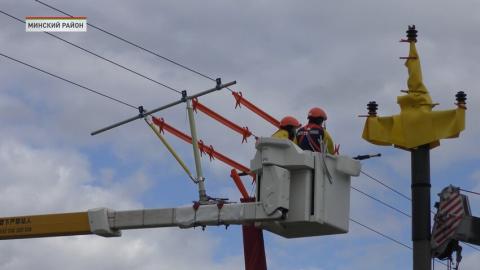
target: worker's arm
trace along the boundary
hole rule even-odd
[[[275,132],[275,133],[271,135],[272,138],[285,139],[289,139],[288,134],[288,132],[286,130],[280,129],[279,130]]]
[[[270,136],[273,138],[284,139],[289,140],[289,136],[288,131],[281,129]],[[298,142],[296,136],[295,136],[293,140],[293,143],[297,145],[298,145]]]

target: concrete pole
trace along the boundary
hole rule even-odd
[[[429,145],[423,145],[411,150],[412,180],[411,190],[412,192],[412,229],[413,251],[413,270],[431,270],[431,247],[430,243],[431,237],[430,192],[431,185],[430,182],[430,159],[429,155],[430,149]]]

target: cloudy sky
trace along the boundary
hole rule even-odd
[[[480,191],[480,154],[478,150],[480,103],[479,84],[480,2],[472,0],[458,1],[329,1],[274,1],[270,0],[220,1],[113,1],[73,1],[47,0],[49,4],[77,16],[87,16],[89,22],[214,78],[221,77],[223,81],[238,80],[233,88],[277,118],[290,114],[305,122],[308,108],[322,106],[328,113],[327,127],[344,155],[353,155],[382,152],[383,157],[363,162],[363,170],[405,194],[410,194],[410,155],[404,151],[372,145],[361,139],[364,119],[356,116],[366,113],[365,105],[372,99],[380,104],[379,115],[399,113],[396,97],[406,86],[407,71],[398,57],[408,55],[408,45],[399,42],[409,24],[416,24],[419,31],[418,51],[421,56],[425,83],[439,109],[454,108],[454,94],[461,89],[468,93],[467,128],[458,139],[446,141],[431,153],[432,203],[441,189],[450,183],[469,190]],[[89,136],[90,132],[117,121],[135,115],[136,111],[4,58],[0,56],[0,216],[85,210],[100,206],[118,209],[172,207],[188,204],[197,198],[196,189],[144,122],[138,121],[97,136]],[[200,230],[160,229],[125,231],[121,238],[112,239],[90,236],[5,241],[0,243],[0,268],[9,269],[244,269],[240,227]],[[104,61],[43,33],[25,33],[25,25],[0,13],[0,52],[135,105],[153,108],[177,100],[178,94]],[[268,269],[404,269],[411,265],[411,251],[352,222],[349,234],[289,240],[265,232]],[[186,89],[191,93],[211,88],[213,82],[133,47],[90,27],[86,33],[60,33],[60,37],[179,90]],[[350,217],[410,246],[410,219],[352,190]],[[254,154],[254,142],[241,144],[241,137],[199,113],[198,126],[200,137],[221,152],[247,165]],[[244,108],[235,110],[233,96],[226,90],[200,99],[204,104],[261,136],[268,136],[275,131],[272,126]],[[229,168],[221,163],[204,160],[208,194],[238,200],[239,196],[229,177]],[[0,10],[23,19],[27,16],[57,16],[61,14],[32,0],[0,0]],[[406,212],[410,212],[410,202],[362,175],[351,182],[354,186]],[[184,105],[157,114],[179,129],[189,130]],[[476,269],[480,261],[480,251],[464,245],[463,269]],[[193,170],[191,146],[171,136],[166,136]],[[470,202],[474,214],[480,216],[480,198],[471,195]],[[446,268],[437,263],[436,269]]]

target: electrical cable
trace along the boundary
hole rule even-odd
[[[413,250],[413,248],[389,236],[374,229],[355,220],[351,218],[349,218],[349,220],[371,231],[376,233],[377,234],[398,244],[411,250]]]
[[[119,103],[132,108],[138,111],[137,107],[119,99],[113,97],[87,87],[72,81],[64,78],[42,69],[27,63],[9,56],[4,54],[0,52],[0,56],[2,56],[6,58],[21,64],[29,67],[36,70],[66,82],[96,94],[102,96],[111,100]]]
[[[216,80],[212,77],[207,75],[187,66],[180,63],[151,50],[148,49],[138,44],[128,40],[118,35],[90,23],[87,23],[87,25],[93,28],[119,40],[137,48],[141,50],[164,60],[175,65],[212,81]],[[68,16],[72,17],[74,16],[53,6],[38,0],[34,0],[37,2],[51,9]],[[233,91],[233,90],[227,87],[228,90]]]
[[[385,187],[396,193],[410,201],[412,199],[405,195],[391,187],[387,185],[382,181],[376,178],[375,178],[363,171],[360,172],[369,178],[379,183]],[[480,252],[480,248],[478,248],[475,246],[471,245],[468,243],[463,243],[466,245],[475,250]],[[467,190],[461,189],[460,188],[461,191],[468,192],[473,194],[480,195],[480,193],[475,192]],[[378,201],[377,199],[372,196],[368,196],[367,194],[363,194],[365,195],[377,201]],[[393,209],[393,208],[388,205],[384,204],[384,203],[379,201],[381,203]],[[436,214],[432,211],[431,212],[432,214]]]
[[[480,193],[468,190],[467,190],[460,188],[460,190],[465,192],[477,195],[480,195]]]
[[[406,216],[410,218],[411,218],[411,215],[389,204],[379,199],[375,198],[375,197],[364,192],[358,189],[353,186],[351,186],[351,190],[352,189],[364,195],[365,196],[369,197],[369,198],[378,202]]]
[[[141,77],[157,84],[177,93],[181,93],[182,92],[178,90],[165,84],[147,76],[140,73],[134,70],[116,62],[100,55],[92,51],[82,47],[74,43],[64,39],[56,35],[46,31],[42,32],[59,40],[77,48],[83,51],[101,59],[105,61],[123,69]],[[10,14],[2,10],[0,10],[0,14],[1,13],[13,19],[23,23],[27,23],[25,21]]]
[[[480,251],[480,249],[475,246],[472,245],[468,243],[462,243],[464,244],[475,250]]]
[[[376,178],[366,173],[365,171],[361,170],[360,172],[372,180],[373,180],[382,185],[388,189],[399,195],[404,198],[410,201],[411,201],[411,198],[408,196],[393,188]]]
[[[413,248],[387,235],[359,222],[351,218],[348,219],[358,225],[363,227],[385,238],[396,243],[397,244],[402,246],[411,250],[413,250]],[[436,259],[435,259],[437,262],[447,266],[447,264],[443,262]]]
[[[388,207],[410,218],[412,216],[408,214],[386,203],[381,200],[374,197],[352,186],[351,187],[351,188],[364,195]],[[410,249],[412,249],[412,248],[403,243],[388,236],[357,221],[350,218],[351,221],[380,235],[394,242]],[[446,265],[445,263],[436,259],[434,260],[444,265]]]
[[[382,181],[374,177],[373,177],[365,172],[361,170],[361,173],[380,184],[392,191],[406,199],[410,201],[412,201],[412,199],[406,195],[405,195],[399,191],[387,185]],[[435,215],[435,212],[432,210],[430,210],[431,214],[434,215]]]

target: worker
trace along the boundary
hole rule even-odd
[[[284,139],[288,139],[292,141],[296,144],[297,143],[296,138],[296,131],[301,125],[299,121],[295,118],[291,116],[287,116],[283,118],[282,118],[280,122],[279,130],[275,132],[272,136],[274,138]]]
[[[326,146],[326,151],[331,154],[334,154],[335,150],[333,141],[330,135],[325,128],[324,121],[327,120],[327,116],[324,110],[318,107],[314,107],[309,111],[308,116],[308,124],[304,126],[299,129],[296,136],[298,143],[299,147],[305,150],[309,150],[315,152],[322,152],[322,145]]]

